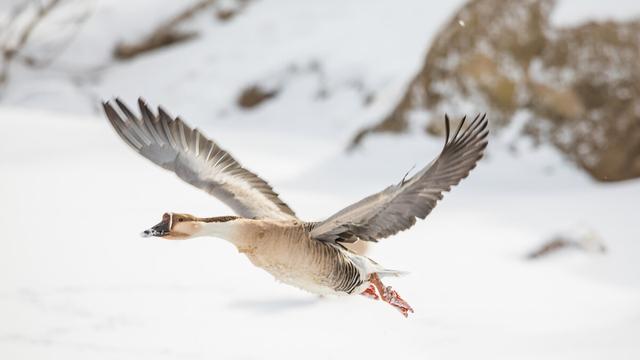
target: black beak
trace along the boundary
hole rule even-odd
[[[171,220],[171,216],[168,214],[164,214],[162,221],[156,225],[142,232],[141,235],[143,237],[149,237],[153,236],[160,237],[165,236],[170,234]]]

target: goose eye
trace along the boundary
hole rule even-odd
[[[178,222],[182,222],[185,220],[183,218],[179,218],[178,221]]]

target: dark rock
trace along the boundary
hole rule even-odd
[[[268,100],[274,98],[278,94],[279,90],[277,89],[266,89],[258,85],[252,85],[242,91],[237,100],[237,104],[242,108],[246,109],[250,109],[255,107]]]

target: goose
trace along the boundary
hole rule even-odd
[[[237,214],[211,217],[200,217],[189,214],[166,212],[159,223],[143,232],[144,237],[158,237],[170,240],[183,240],[198,237],[214,237],[229,241],[256,266],[267,271],[279,281],[319,295],[361,295],[390,304],[406,317],[415,311],[393,288],[382,283],[381,278],[402,275],[403,272],[386,268],[368,257],[349,250],[345,245],[357,242],[376,242],[413,226],[418,218],[423,219],[431,212],[443,195],[468,175],[482,157],[488,142],[488,121],[486,114],[477,116],[463,130],[465,115],[452,135],[449,118],[445,114],[445,143],[438,157],[410,178],[407,173],[399,183],[392,185],[349,206],[321,221],[301,221],[265,180],[243,167],[231,155],[205,136],[196,128],[189,127],[180,117],[172,117],[160,106],[155,114],[142,98],[138,98],[139,116],[133,113],[119,98],[102,103],[106,117],[121,139],[137,152],[155,164],[174,173],[184,181],[212,195],[229,206]]]

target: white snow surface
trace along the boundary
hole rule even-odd
[[[587,21],[625,21],[638,19],[640,12],[640,2],[633,0],[615,0],[611,1],[593,0],[560,0],[557,7],[552,15],[552,23],[556,25],[567,26],[574,26]]]
[[[110,52],[117,39],[133,39],[153,25],[149,19],[162,18],[183,7],[184,2],[93,0],[94,15],[52,68],[38,72],[15,65],[0,105],[0,229],[0,359],[343,359],[348,357],[375,359],[640,359],[640,228],[637,223],[638,180],[610,185],[596,184],[551,149],[518,144],[518,157],[509,155],[510,131],[492,138],[488,153],[472,174],[444,198],[429,217],[408,230],[372,246],[369,255],[386,267],[410,271],[409,276],[387,280],[417,311],[407,320],[388,305],[362,297],[320,298],[274,281],[267,273],[254,267],[229,244],[217,239],[174,241],[139,238],[138,233],[158,221],[165,210],[208,216],[232,214],[223,204],[131,152],[97,111],[100,101],[117,95],[132,104],[139,94],[199,127],[246,166],[267,179],[304,220],[322,219],[352,202],[394,183],[412,166],[422,167],[437,155],[442,143],[419,134],[370,137],[354,153],[344,153],[344,146],[359,126],[378,119],[393,105],[422,61],[427,43],[462,1],[437,4],[414,0],[401,5],[393,1],[256,1],[230,23],[212,23],[210,13],[193,23],[205,33],[196,41],[145,55],[130,62],[110,64]],[[238,110],[233,101],[244,85],[278,78],[291,64],[304,68],[315,61],[323,65],[324,79],[303,71],[295,74],[275,100],[249,112]],[[525,255],[556,234],[575,231],[595,231],[609,249],[601,255],[566,250],[537,261],[525,261]],[[359,82],[376,93],[374,104],[365,108],[352,83]],[[331,90],[329,98],[318,100],[316,94],[321,83]],[[627,7],[621,16],[640,12],[636,5],[622,1]],[[582,20],[595,15],[585,11]]]

